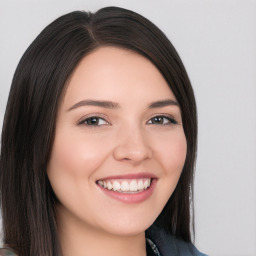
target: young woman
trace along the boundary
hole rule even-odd
[[[193,209],[193,176],[197,139],[197,125],[196,106],[192,88],[184,67],[177,53],[170,42],[158,28],[145,18],[131,11],[115,7],[102,8],[94,14],[77,11],[62,16],[46,27],[25,52],[15,72],[7,106],[2,132],[0,170],[0,182],[4,247],[1,251],[0,255],[41,256],[131,255],[136,256],[154,255],[159,256],[175,255],[186,256],[192,255],[196,256],[203,255],[192,245]]]

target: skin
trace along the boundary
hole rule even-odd
[[[134,52],[114,47],[102,47],[91,53],[83,59],[75,70],[70,80],[58,113],[55,138],[51,157],[47,171],[50,182],[56,195],[60,202],[57,206],[57,219],[60,239],[64,256],[109,255],[129,255],[146,256],[145,231],[154,221],[160,213],[177,185],[186,157],[187,144],[183,128],[180,110],[178,105],[171,105],[149,109],[148,105],[154,102],[164,100],[176,100],[166,81],[158,70],[149,60]],[[126,203],[107,196],[95,182],[105,177],[115,175],[137,174],[140,173],[150,173],[158,178],[152,195],[144,201],[137,203]],[[89,99],[111,101],[119,104],[119,108],[114,109],[97,106],[73,106],[78,102]],[[99,116],[95,123],[90,122],[92,116]],[[168,116],[160,119],[154,119],[155,116]],[[168,117],[175,120],[170,122]]]

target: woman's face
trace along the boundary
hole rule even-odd
[[[63,101],[60,106],[58,114],[54,144],[47,172],[52,187],[59,201],[57,212],[65,222],[71,225],[118,235],[128,235],[137,234],[146,230],[155,220],[160,213],[175,189],[184,165],[187,146],[182,124],[180,109],[173,94],[165,80],[156,67],[147,59],[133,52],[113,47],[102,47],[91,53],[82,60],[71,77]]]

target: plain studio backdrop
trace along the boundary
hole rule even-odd
[[[61,15],[76,10],[86,10],[95,11],[101,7],[113,5],[131,9],[143,15],[160,27],[175,46],[183,61],[190,77],[196,96],[198,108],[199,133],[198,156],[195,180],[196,245],[198,249],[212,256],[256,256],[256,250],[256,1],[250,0],[186,0],[112,0],[65,0],[10,0],[6,1],[0,0],[0,131],[13,74],[20,58],[28,46],[44,27]]]

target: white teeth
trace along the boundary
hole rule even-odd
[[[132,180],[132,182],[130,184],[130,191],[135,192],[138,190],[138,186],[136,180]]]
[[[107,183],[107,187],[110,191],[113,187],[112,184],[109,180]]]
[[[121,183],[121,189],[124,193],[125,192],[129,191],[129,186],[128,182],[125,181]]]
[[[110,190],[121,192],[130,193],[130,192],[133,193],[140,192],[147,189],[150,185],[151,183],[151,179],[149,178],[143,178],[145,179],[141,179],[135,180],[137,179],[129,180],[124,180],[122,181],[121,179],[115,180],[100,180],[98,181],[98,185],[107,189]]]
[[[144,189],[145,189],[150,186],[150,180],[148,178],[144,183]]]
[[[143,180],[139,180],[137,190],[139,190],[139,191],[144,189],[144,187]]]
[[[119,184],[117,181],[114,181],[113,186],[113,190],[116,191],[120,190],[121,188],[120,182]]]

